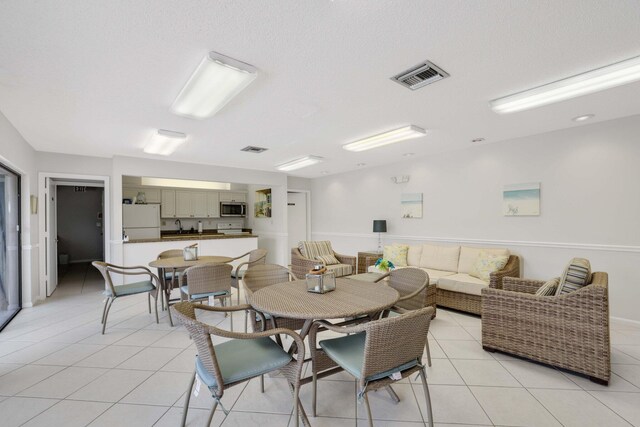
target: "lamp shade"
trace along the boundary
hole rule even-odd
[[[387,232],[387,229],[386,220],[373,220],[373,232],[377,232],[379,233],[383,232]]]

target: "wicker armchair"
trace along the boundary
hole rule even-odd
[[[211,297],[215,299],[220,299],[223,306],[225,305],[225,300],[229,299],[229,305],[231,305],[231,285],[232,281],[231,276],[232,266],[228,264],[224,264],[207,263],[192,266],[186,269],[180,276],[180,301],[206,301]],[[231,315],[230,320],[230,326],[232,332],[233,330],[233,318]]]
[[[610,346],[608,289],[608,274],[603,272],[592,273],[590,284],[576,291],[558,296],[536,296],[535,292],[545,282],[507,277],[503,279],[502,290],[490,288],[482,290],[482,346],[487,351],[501,351],[586,375],[593,381],[602,384],[609,384],[611,363]]]
[[[146,267],[142,266],[134,266],[132,267],[120,266],[97,261],[91,263],[102,275],[107,285],[106,293],[107,297],[103,311],[101,322],[102,326],[102,333],[104,336],[108,315],[111,307],[114,301],[119,297],[147,293],[148,298],[148,308],[150,314],[151,312],[151,296],[155,301],[154,307],[155,311],[156,323],[159,323],[157,304],[158,296],[160,293],[161,286],[159,278]],[[112,278],[112,274],[125,276],[130,275],[137,275],[148,276],[148,280],[122,285],[114,285]],[[169,318],[172,327],[173,325],[170,313]]]
[[[358,379],[358,396],[363,398],[367,411],[369,426],[373,426],[372,419],[367,393],[372,390],[386,388],[394,400],[400,400],[389,386],[396,381],[406,378],[417,372],[421,378],[425,395],[429,426],[433,426],[433,417],[425,370],[421,361],[433,312],[433,307],[425,307],[397,317],[386,318],[353,326],[341,327],[322,320],[314,322],[309,335],[309,340],[312,362],[313,387],[312,396],[312,412],[316,416],[316,393],[318,372],[340,367]],[[349,334],[342,337],[319,341],[320,349],[316,345],[317,332],[321,328],[325,328],[334,332]]]
[[[184,325],[197,347],[196,365],[185,397],[181,425],[185,427],[191,392],[197,375],[211,392],[214,402],[206,426],[210,425],[215,412],[226,389],[270,372],[279,370],[287,380],[293,395],[293,418],[295,427],[299,425],[299,415],[303,413],[299,399],[300,378],[304,361],[304,342],[299,335],[292,331],[282,328],[253,333],[236,333],[223,330],[196,320],[196,310],[203,310],[215,312],[230,312],[250,309],[249,304],[229,307],[213,307],[202,305],[195,305],[188,302],[181,302],[170,307],[180,323]],[[301,350],[295,358],[290,355],[269,338],[281,334],[289,335]],[[211,335],[232,339],[213,346]]]
[[[429,306],[433,308],[432,320],[436,315],[436,285],[429,285],[429,274],[422,269],[409,267],[401,269],[394,270],[382,276],[375,281],[378,282],[386,279],[389,286],[397,290],[401,297],[392,308],[383,312],[383,317],[387,317],[393,313],[402,314]],[[428,366],[432,365],[428,338],[425,347],[427,355]]]
[[[306,273],[313,269],[315,265],[323,265],[336,273],[336,277],[347,276],[356,273],[356,265],[357,257],[339,254],[332,250],[333,254],[341,264],[331,265],[327,265],[323,262],[318,260],[305,257],[298,247],[291,249],[291,268],[293,272],[297,277],[304,278]]]
[[[436,297],[438,306],[450,308],[479,315],[482,315],[481,299],[481,295],[474,295],[451,291],[438,288]],[[507,263],[503,269],[490,274],[489,288],[494,289],[502,289],[504,279],[513,277],[518,278],[520,275],[520,258],[515,255],[511,255]]]
[[[233,260],[237,260],[248,256],[248,260],[238,265],[232,272],[232,285],[237,291],[237,304],[240,304],[240,287],[239,282],[241,281],[246,270],[254,266],[264,264],[266,263],[267,250],[263,249],[256,249],[232,259]]]

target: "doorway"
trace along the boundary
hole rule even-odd
[[[288,241],[289,249],[296,247],[300,241],[310,240],[311,235],[310,224],[310,193],[307,191],[298,191],[292,190],[287,193],[287,202],[288,207],[287,211],[288,225]],[[288,252],[290,258],[290,249]]]
[[[20,175],[0,163],[0,331],[4,328],[15,315],[20,311],[22,302],[21,291],[21,273],[20,210]]]
[[[80,275],[89,270],[90,262],[97,260],[109,262],[110,258],[109,243],[109,177],[41,173],[39,177],[39,193],[41,200],[40,208],[45,215],[41,215],[40,227],[44,232],[40,233],[40,262],[43,267],[41,271],[40,298],[49,297],[55,292],[65,274]]]

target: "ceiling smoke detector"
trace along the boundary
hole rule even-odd
[[[268,150],[266,148],[254,146],[247,146],[243,148],[242,147],[241,151],[253,153],[261,153]]]
[[[405,71],[390,78],[392,80],[412,90],[414,90],[443,79],[449,77],[449,74],[436,65],[429,61],[425,61]]]

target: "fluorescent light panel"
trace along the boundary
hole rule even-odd
[[[421,137],[426,134],[426,130],[414,125],[410,125],[397,129],[376,135],[344,145],[342,147],[346,150],[357,152],[371,149],[398,142],[409,139]]]
[[[148,177],[141,177],[141,185],[146,186],[154,186],[178,188],[204,189],[223,190],[230,190],[230,183],[216,182],[204,181],[190,180],[172,179]]]
[[[289,162],[276,166],[277,169],[281,171],[290,171],[310,166],[319,163],[323,161],[323,157],[313,156],[309,155],[298,159],[293,160]]]
[[[187,82],[173,103],[171,109],[176,114],[196,119],[203,119],[211,117],[221,109],[232,99],[248,86],[257,76],[257,70],[252,66],[211,51],[201,62]]]
[[[607,89],[640,80],[640,57],[636,57],[545,85],[491,101],[490,106],[496,112],[502,114],[516,112],[549,104],[569,99]]]
[[[152,136],[150,140],[143,150],[145,152],[151,154],[165,155],[166,156],[171,154],[181,145],[186,142],[187,137],[184,133],[165,130],[157,130]]]

